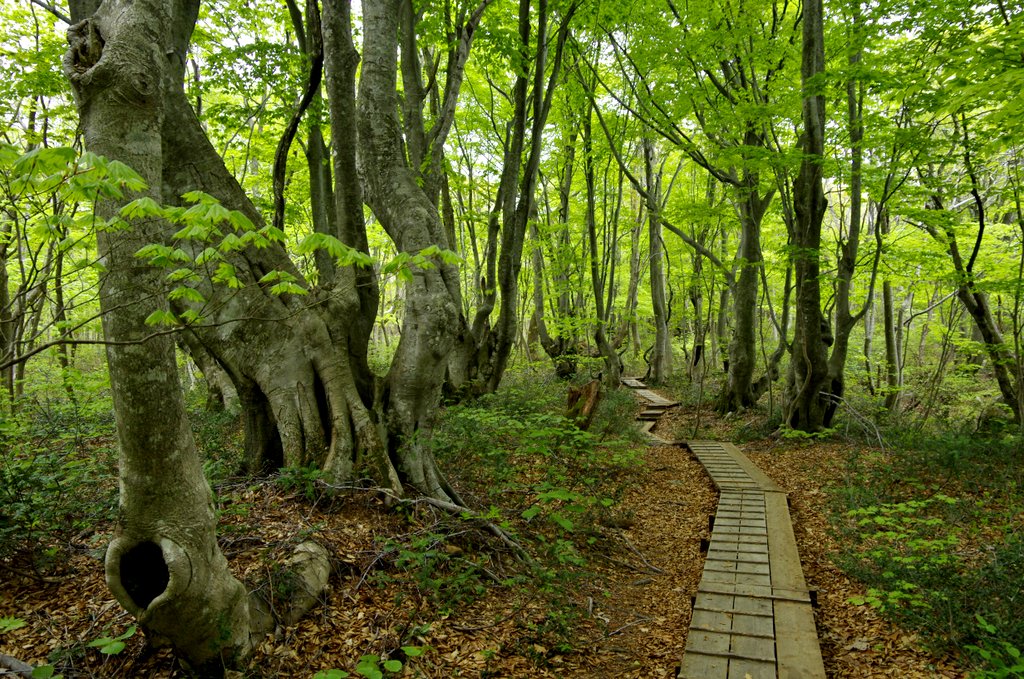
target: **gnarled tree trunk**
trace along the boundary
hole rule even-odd
[[[162,240],[167,226],[158,220],[135,220],[128,229],[102,230],[98,235],[99,254],[107,269],[99,286],[109,369],[120,444],[120,522],[106,557],[106,581],[120,603],[137,618],[148,634],[166,637],[199,673],[213,673],[247,655],[251,645],[247,592],[229,571],[216,542],[213,502],[189,428],[176,369],[173,342],[167,335],[144,340],[153,330],[144,322],[155,306],[165,305],[163,271],[140,262],[134,255],[143,245]],[[165,92],[171,82],[172,61],[184,60],[184,48],[198,5],[151,0],[107,0],[96,7],[72,3],[72,13],[78,21],[69,31],[65,70],[75,93],[87,149],[133,167],[149,185],[147,196],[162,200],[162,131],[165,120]],[[97,212],[108,219],[117,215],[122,201],[115,199],[98,200]]]

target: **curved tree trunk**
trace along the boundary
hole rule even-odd
[[[352,338],[347,320],[362,313],[353,267],[339,268],[332,286],[314,295],[315,305],[305,296],[271,295],[257,283],[266,273],[277,270],[289,272],[302,285],[302,277],[282,247],[274,245],[260,249],[249,248],[230,259],[244,287],[236,290],[204,283],[203,291],[209,309],[207,321],[191,330],[228,372],[238,388],[246,414],[247,465],[252,471],[283,465],[293,466],[314,465],[322,467],[333,481],[345,481],[355,469],[365,467],[379,482],[397,487],[360,386],[367,378],[358,379],[350,356],[366,355],[361,332]],[[163,180],[169,191],[168,199],[198,189],[216,197],[227,207],[242,212],[259,228],[263,219],[213,149],[180,88],[169,95],[163,136],[164,152]]]
[[[213,502],[189,428],[176,369],[173,340],[165,336],[139,341],[153,331],[144,323],[154,306],[164,305],[164,272],[139,261],[134,254],[145,244],[162,241],[167,225],[155,219],[134,221],[128,229],[100,231],[97,243],[106,268],[100,287],[104,332],[109,342],[107,354],[120,446],[120,517],[118,531],[106,554],[106,580],[114,595],[150,635],[166,637],[199,673],[214,673],[244,657],[251,648],[248,600],[244,587],[231,574],[216,541]],[[133,167],[149,185],[147,196],[162,200],[162,128],[165,121],[164,94],[172,79],[170,62],[184,59],[184,45],[195,19],[196,5],[149,0],[108,0],[97,7],[71,6],[78,22],[70,29],[65,71],[74,89],[87,149]],[[97,213],[106,218],[117,216],[121,201],[109,199],[97,202]]]
[[[362,73],[359,86],[358,109],[361,170],[368,203],[400,253],[415,255],[432,246],[447,249],[448,244],[438,212],[418,182],[416,173],[406,165],[402,144],[402,127],[399,121],[396,73],[399,30],[400,0],[372,0],[363,4],[365,34]],[[412,266],[405,288],[405,314],[401,337],[384,387],[383,404],[388,430],[403,447],[395,452],[407,480],[422,492],[436,498],[458,502],[458,498],[441,473],[425,440],[432,430],[441,395],[448,356],[454,345],[454,334],[460,309],[457,271],[438,260],[431,268]]]

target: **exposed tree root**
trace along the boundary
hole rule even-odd
[[[475,521],[481,526],[501,541],[514,555],[520,563],[532,563],[533,559],[525,549],[506,531],[492,521],[485,518],[475,511],[462,504],[427,496],[421,496],[414,498],[407,498],[397,494],[390,488],[378,487],[368,487],[346,484],[331,484],[320,479],[319,483],[326,488],[333,491],[354,490],[369,491],[378,493],[390,501],[391,505],[413,506],[419,504],[425,504],[455,515]]]

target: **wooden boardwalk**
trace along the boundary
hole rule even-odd
[[[699,584],[679,678],[686,679],[824,679],[825,675],[813,617],[810,594],[804,579],[789,514],[786,494],[732,444],[710,441],[670,442],[650,432],[654,421],[641,419],[641,426],[656,441],[688,448],[705,467],[720,494],[702,578]],[[639,380],[622,380],[648,403],[647,410],[669,401],[655,394],[657,401],[648,399],[649,392]]]

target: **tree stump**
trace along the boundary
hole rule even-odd
[[[582,430],[587,430],[593,421],[602,394],[600,380],[595,379],[579,387],[569,387],[568,394],[568,408],[567,417],[573,421]]]

